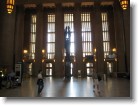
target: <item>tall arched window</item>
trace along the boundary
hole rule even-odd
[[[82,13],[81,16],[81,29],[82,39],[82,43],[83,57],[87,56],[88,55],[93,55],[92,50],[92,43],[91,28],[91,22],[90,13]]]
[[[103,41],[103,47],[104,53],[104,57],[105,59],[108,54],[109,56],[110,48],[110,40],[109,33],[108,22],[107,13],[101,13],[102,23],[102,27]]]
[[[47,47],[46,45],[47,55],[47,59],[54,59],[55,57],[55,14],[48,14],[47,17],[48,18],[47,23],[47,39],[46,43]]]
[[[30,38],[29,51],[29,59],[35,59],[35,50],[36,36],[36,15],[31,15],[31,25]]]

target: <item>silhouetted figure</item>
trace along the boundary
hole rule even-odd
[[[42,74],[42,70],[39,70],[37,83],[38,87],[38,94],[41,94],[42,88],[43,90],[44,84]]]
[[[70,63],[71,65],[70,56],[70,40],[71,36],[70,27],[69,26],[65,28],[64,36],[65,38],[65,49],[66,53],[65,62],[65,77],[68,78],[70,77],[70,72],[71,68]]]
[[[0,89],[2,89],[2,72],[0,72]]]
[[[98,75],[95,70],[95,68],[92,75],[93,81],[93,86],[94,90],[92,91],[96,92],[94,91],[98,91],[99,94],[100,92],[99,82],[98,79]]]

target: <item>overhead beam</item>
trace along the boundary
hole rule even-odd
[[[113,2],[118,0],[16,0],[16,5],[27,4],[36,4],[49,3],[63,3],[66,2],[64,3],[69,2],[73,2],[77,3],[86,2]]]

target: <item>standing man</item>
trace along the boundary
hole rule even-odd
[[[95,68],[92,75],[93,81],[93,86],[94,90],[92,91],[96,92],[94,91],[98,91],[99,94],[100,92],[100,90],[98,78],[98,73],[97,75]]]
[[[42,90],[44,86],[44,84],[42,74],[42,70],[39,70],[37,83],[38,87],[38,94],[41,94]]]
[[[2,89],[2,72],[0,72],[0,89]]]

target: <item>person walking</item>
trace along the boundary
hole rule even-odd
[[[8,82],[7,80],[7,86],[6,84],[7,88],[13,88],[14,86],[15,74],[15,73],[12,69],[8,75],[8,80],[7,78]]]
[[[0,89],[2,89],[2,78],[3,80],[2,76],[2,72],[0,72]]]
[[[96,92],[94,91],[98,91],[99,94],[100,92],[99,84],[98,77],[98,73],[97,75],[96,70],[94,70],[92,75],[93,81],[93,86],[94,90],[92,91]]]
[[[43,78],[42,74],[42,70],[39,70],[37,83],[38,87],[38,94],[42,94],[41,93],[44,86]]]

